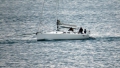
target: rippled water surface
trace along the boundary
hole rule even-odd
[[[45,0],[45,2],[42,0],[0,0],[0,68],[120,68],[120,7],[120,1],[118,0],[60,0],[58,6],[58,0]],[[38,32],[37,31],[45,29],[45,31],[56,30],[56,23],[57,17],[61,22],[69,24],[74,24],[78,26],[82,26],[84,28],[91,31],[90,38],[91,39],[81,40],[61,40],[41,41],[37,41],[36,35],[34,33]],[[44,8],[42,13],[42,8],[44,2]]]

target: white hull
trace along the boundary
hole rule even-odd
[[[73,33],[68,32],[70,33],[59,32],[55,31],[57,32],[53,32],[43,33],[38,33],[37,36],[37,40],[64,40],[71,39],[69,40],[80,39],[85,39],[89,38],[89,34],[81,34],[75,33],[71,32]]]

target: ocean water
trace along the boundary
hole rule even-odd
[[[57,0],[44,0],[46,1],[40,0],[0,0],[0,68],[120,68],[120,0],[59,0],[59,4]],[[61,40],[41,41],[37,41],[36,35],[33,33],[35,33],[40,30],[50,31],[51,30],[56,30],[56,22],[57,18],[62,22],[64,23],[77,25],[87,29],[91,31],[91,35],[90,33],[91,38],[86,40]],[[42,9],[43,5],[44,3],[44,9],[43,7]]]

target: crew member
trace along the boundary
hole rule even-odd
[[[86,34],[86,29],[84,29],[84,33]]]
[[[72,26],[68,31],[73,31],[73,30]]]
[[[79,32],[77,32],[83,34],[83,29],[84,28],[80,27]]]

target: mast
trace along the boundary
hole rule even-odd
[[[59,31],[59,26],[58,26],[60,22],[57,18],[57,31]]]
[[[58,16],[59,4],[59,0],[57,0],[57,4],[56,2],[57,6],[56,11],[57,17],[56,17],[58,21]]]
[[[56,19],[57,23],[56,21],[57,28],[57,31],[59,31],[59,28],[58,23],[61,21],[58,20],[58,16],[59,4],[59,0],[55,0],[58,2],[56,2],[57,6],[56,11]]]

